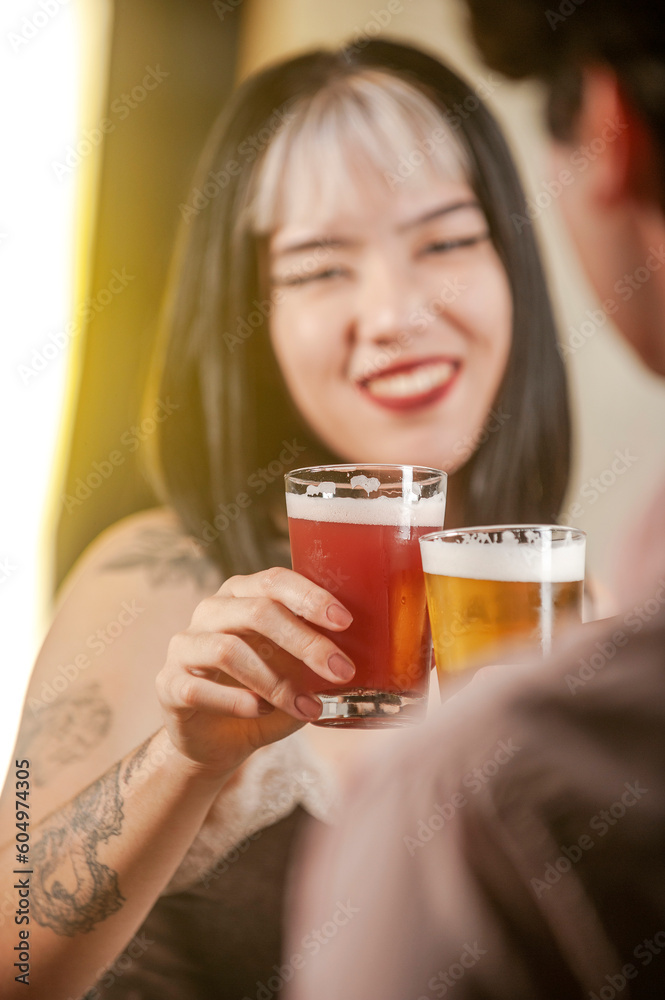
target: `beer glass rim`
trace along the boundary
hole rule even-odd
[[[432,542],[439,539],[451,538],[460,535],[467,535],[475,533],[486,534],[513,531],[525,531],[525,530],[546,532],[561,531],[569,533],[571,540],[578,541],[586,541],[587,532],[579,528],[566,525],[535,523],[525,523],[523,524],[506,524],[471,526],[451,529],[444,529],[421,536],[420,541],[421,545],[426,542]]]
[[[356,471],[369,471],[376,474],[403,472],[410,469],[411,474],[418,474],[420,483],[425,476],[424,483],[431,482],[438,480],[446,481],[448,477],[447,473],[443,470],[416,465],[383,463],[334,463],[302,468],[290,471],[284,475],[285,483],[311,481],[311,473],[343,472]]]

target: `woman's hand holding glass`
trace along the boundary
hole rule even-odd
[[[353,665],[332,640],[311,626],[342,632],[352,622],[352,615],[328,592],[297,573],[284,568],[274,568],[254,574],[229,578],[215,594],[198,603],[188,628],[172,637],[165,665],[157,677],[157,691],[165,716],[165,725],[174,748],[200,770],[224,775],[238,766],[255,750],[286,736],[320,715],[322,703],[311,692],[324,685],[348,683],[355,671]]]

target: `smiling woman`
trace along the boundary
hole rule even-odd
[[[537,249],[530,229],[517,234],[509,219],[524,197],[498,126],[482,104],[465,119],[450,110],[475,93],[453,73],[420,51],[390,43],[372,42],[361,51],[307,54],[247,80],[211,137],[198,174],[198,187],[237,160],[240,150],[252,148],[252,158],[184,228],[159,366],[160,392],[187,404],[156,440],[164,493],[195,537],[219,505],[235,504],[253,471],[273,459],[288,437],[302,444],[302,465],[345,460],[419,463],[451,472],[446,524],[555,520],[568,480],[570,430],[565,379]],[[217,539],[211,554],[225,572],[249,572],[286,558],[275,542],[282,530],[280,486],[278,482],[244,511],[234,530]],[[267,132],[260,156],[246,141]]]
[[[568,476],[569,428],[565,379],[539,259],[530,228],[517,235],[510,219],[524,198],[501,133],[469,86],[432,58],[407,46],[375,42],[338,53],[316,52],[273,67],[244,83],[212,131],[191,196],[185,198],[180,242],[142,429],[150,421],[154,471],[166,506],[120,522],[99,538],[74,570],[31,680],[29,699],[62,684],[62,663],[77,668],[57,704],[41,707],[32,726],[24,722],[17,759],[33,754],[32,828],[34,983],[38,993],[59,1000],[85,991],[139,929],[151,947],[127,965],[121,983],[103,984],[106,997],[254,996],[277,979],[282,899],[291,844],[307,813],[325,821],[333,815],[336,780],[393,732],[341,734],[303,725],[321,716],[320,686],[347,685],[356,670],[337,639],[354,620],[326,582],[326,590],[289,569],[282,473],[299,466],[346,460],[442,467],[451,474],[447,523],[553,521],[559,509]],[[49,770],[64,715],[78,735]],[[83,661],[75,657],[92,636],[105,647]],[[0,869],[10,874],[15,850],[8,845]],[[10,818],[16,801],[9,787],[1,805]],[[136,608],[135,620],[117,626],[126,608]],[[474,101],[466,119],[449,110]],[[19,995],[5,973],[3,995]],[[157,405],[169,407],[169,418],[159,422]]]

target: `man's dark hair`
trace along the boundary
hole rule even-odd
[[[625,96],[650,130],[660,149],[665,155],[665,4],[660,0],[554,0],[549,4],[534,0],[467,0],[474,37],[488,65],[514,79],[536,77],[545,82],[549,94],[548,115],[550,129],[556,138],[566,140],[572,138],[581,95],[582,68],[586,65],[598,64],[610,67],[616,74]]]

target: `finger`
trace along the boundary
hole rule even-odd
[[[278,670],[269,665],[240,636],[224,633],[179,633],[170,641],[168,663],[172,664],[167,676],[176,693],[170,697],[181,697],[180,688],[186,677],[192,678],[191,668],[217,668],[276,707],[297,719],[311,721],[320,715],[322,706],[320,700],[297,685],[297,681],[286,673],[288,654],[284,654]],[[236,690],[234,686],[197,677],[196,681]]]
[[[326,590],[313,583],[300,574],[282,567],[274,567],[248,576],[233,576],[226,581],[217,593],[223,596],[246,597],[267,597],[280,602],[296,615],[305,618],[315,624],[328,629],[345,629],[352,623],[353,615]]]
[[[258,718],[274,712],[274,707],[252,691],[239,687],[228,687],[200,677],[190,675],[181,677],[180,683],[171,685],[169,695],[162,699],[163,706],[178,713],[192,714],[197,711],[206,711],[231,717],[246,718]]]
[[[200,602],[192,619],[192,629],[201,632],[223,631],[241,635],[245,632],[255,633],[268,639],[305,664],[314,672],[331,683],[348,683],[355,674],[355,668],[353,664],[331,639],[317,631],[278,602],[267,597],[249,598],[215,596]]]

